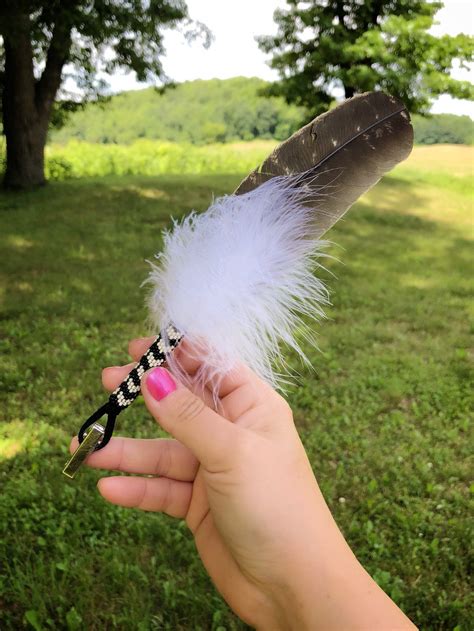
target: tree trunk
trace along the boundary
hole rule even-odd
[[[46,132],[45,125],[36,116],[32,120],[22,112],[22,107],[14,108],[13,116],[5,126],[5,132],[7,148],[6,157],[6,169],[3,183],[5,188],[16,189],[27,189],[45,184],[44,165],[44,151],[46,139]]]
[[[61,81],[61,72],[68,55],[71,42],[70,25],[64,16],[68,15],[66,8],[64,14],[58,13],[46,59],[45,67],[39,81],[35,78],[33,70],[33,51],[31,41],[31,28],[29,14],[20,1],[16,6],[18,11],[10,22],[14,28],[3,32],[5,60],[3,99],[3,127],[7,145],[7,164],[3,183],[6,188],[23,189],[30,188],[45,184],[44,165],[44,152],[52,106]]]
[[[47,128],[47,121],[38,111],[35,100],[35,79],[33,71],[33,55],[29,30],[29,19],[27,14],[16,15],[17,30],[12,36],[4,38],[5,61],[5,76],[2,107],[3,115],[3,125],[7,146],[7,162],[4,180],[4,187],[19,189],[30,188],[45,183],[44,170],[44,150]]]
[[[354,96],[355,92],[355,88],[351,86],[344,86],[345,96],[346,99],[352,98]]]

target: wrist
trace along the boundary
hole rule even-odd
[[[317,541],[316,532],[311,540],[302,540],[301,549],[292,553],[285,562],[286,574],[269,588],[269,599],[272,604],[272,621],[266,626],[261,626],[262,630],[307,631],[322,629],[337,628],[350,628],[341,624],[342,620],[338,621],[341,599],[345,598],[353,585],[359,585],[367,578],[364,571],[340,535],[340,540],[328,540],[317,546],[313,543]]]
[[[272,620],[258,628],[264,631],[310,631],[335,629],[382,630],[412,630],[416,628],[410,621],[378,586],[361,565],[346,542],[324,503],[324,508],[319,505],[314,520],[310,520],[309,527],[302,526],[299,531],[299,538],[289,545],[279,560],[279,566],[285,569],[269,587],[268,595],[272,605]]]

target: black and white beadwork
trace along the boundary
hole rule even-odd
[[[140,392],[141,386],[141,379],[146,371],[152,368],[159,366],[165,362],[167,357],[177,346],[182,339],[182,335],[174,326],[170,325],[166,328],[165,335],[159,335],[127,377],[113,392],[110,396],[109,401],[111,405],[121,410],[129,406],[136,398]]]
[[[116,418],[120,412],[132,404],[140,392],[141,388],[141,380],[146,371],[164,363],[183,338],[183,334],[173,325],[168,325],[164,331],[159,335],[124,380],[112,393],[107,402],[85,421],[78,433],[79,443],[83,441],[88,428],[103,416],[107,414],[107,421],[103,438],[96,447],[96,451],[106,446],[113,433]]]

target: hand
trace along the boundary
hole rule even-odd
[[[194,536],[197,549],[208,572],[221,594],[240,618],[257,629],[413,629],[411,623],[360,566],[339,531],[321,494],[293,422],[291,410],[285,400],[246,367],[241,365],[218,385],[219,414],[214,408],[210,385],[192,392],[162,368],[150,370],[142,381],[142,392],[148,409],[158,422],[174,439],[141,440],[114,438],[107,447],[89,457],[87,465],[139,474],[151,474],[159,477],[109,477],[99,480],[99,490],[105,499],[118,505],[165,513],[185,519]],[[102,382],[109,391],[115,389],[133,366],[127,366],[104,369]],[[200,366],[187,354],[185,342],[175,351],[181,366],[191,376]],[[131,342],[129,349],[133,359],[137,361],[154,339],[148,338]]]

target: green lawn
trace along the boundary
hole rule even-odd
[[[185,526],[169,518],[105,505],[94,488],[100,472],[87,470],[70,483],[61,474],[70,437],[106,396],[100,386],[101,367],[126,361],[127,339],[145,333],[144,290],[139,286],[147,273],[146,259],[160,248],[160,229],[170,225],[169,217],[207,207],[212,195],[232,191],[243,174],[205,176],[113,177],[56,182],[34,193],[0,195],[1,284],[2,306],[0,330],[2,348],[0,462],[2,493],[0,512],[0,628],[95,630],[228,630],[244,628],[223,603],[203,571]],[[304,370],[292,359],[301,376],[287,394],[320,485],[340,526],[365,567],[422,629],[471,630],[474,614],[468,579],[472,539],[468,519],[470,485],[469,438],[472,404],[469,379],[473,354],[468,297],[472,291],[472,209],[468,185],[473,156],[472,148],[418,148],[411,159],[380,183],[330,234],[338,261],[330,261],[333,304],[319,330],[320,351],[308,350],[316,371]],[[119,418],[119,432],[134,436],[156,436],[158,431],[139,402]]]

